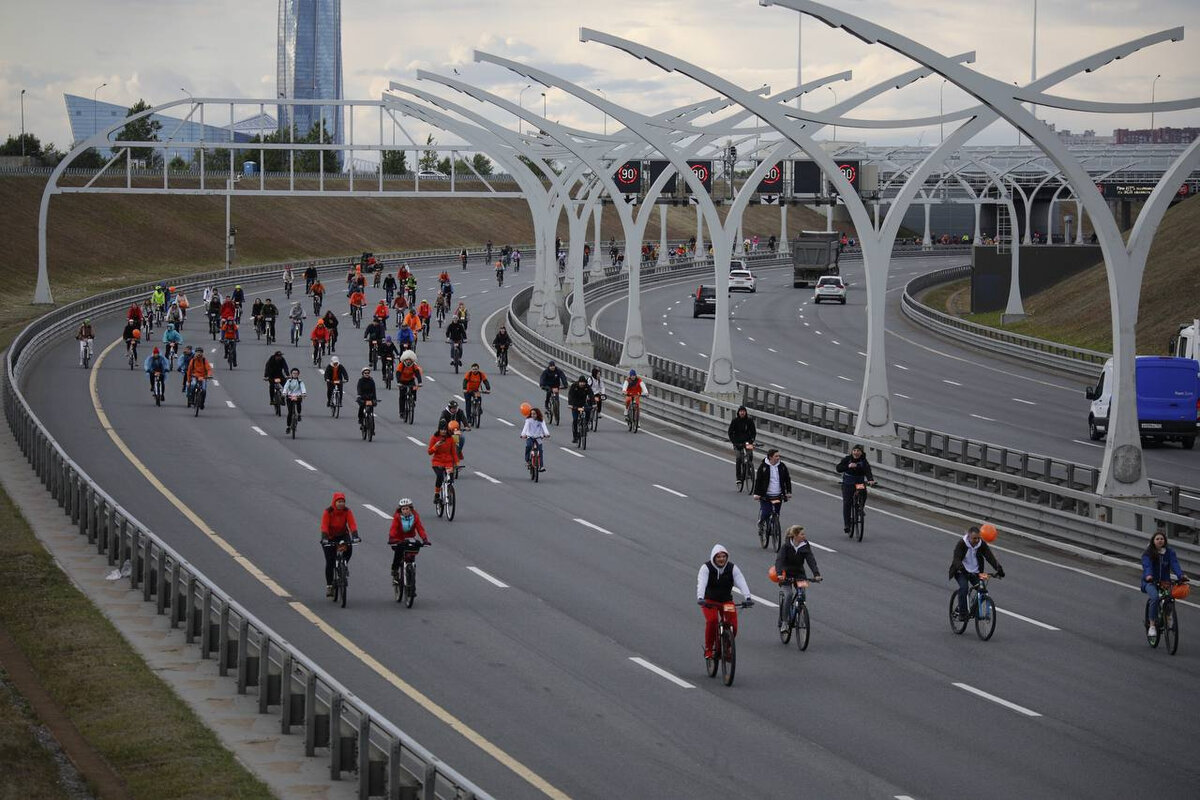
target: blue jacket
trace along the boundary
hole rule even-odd
[[[144,371],[149,374],[156,370],[166,374],[169,370],[169,366],[167,360],[161,355],[152,355],[147,357],[144,363]]]
[[[1144,552],[1142,556],[1143,575],[1142,592],[1148,592],[1148,581],[1163,582],[1171,580],[1171,575],[1181,576],[1185,574],[1178,560],[1176,552],[1171,548],[1167,546],[1165,554],[1157,559],[1158,565],[1153,564],[1154,560],[1149,552]]]
[[[165,331],[161,341],[165,344],[173,342],[176,343],[182,343],[183,339],[182,335],[177,330],[170,328]]]

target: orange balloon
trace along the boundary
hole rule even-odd
[[[779,583],[779,576],[775,566],[771,566],[768,572],[768,576],[769,580],[773,583]]]
[[[1171,592],[1172,597],[1177,600],[1182,600],[1187,598],[1190,594],[1190,586],[1184,582],[1180,584],[1177,584],[1172,587]]]
[[[448,428],[451,432],[455,432],[459,430],[459,424],[457,420],[450,420],[448,424]]]
[[[980,526],[980,534],[982,539],[987,542],[993,542],[997,537],[997,529],[992,523],[985,523]]]
[[[135,328],[132,332],[132,336],[134,340],[140,339],[142,335],[140,330]]]
[[[529,417],[531,413],[532,409],[531,404],[527,402],[523,402],[520,407],[520,411],[523,417]]]

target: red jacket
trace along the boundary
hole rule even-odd
[[[357,535],[357,525],[353,514],[348,506],[340,510],[334,506],[339,499],[345,501],[345,493],[337,492],[333,494],[330,506],[323,511],[321,522],[321,532],[323,538],[331,540],[337,539],[347,533]]]
[[[430,438],[428,453],[432,456],[431,463],[432,467],[440,467],[451,469],[457,466],[458,460],[457,446],[453,436],[449,436],[441,440],[436,433]]]
[[[413,538],[414,535],[418,536],[426,543],[430,542],[427,535],[420,518],[415,508],[413,510],[414,522],[413,529],[406,536],[402,528],[401,517],[399,511],[395,512],[390,528],[388,542],[390,546],[401,542],[406,538]]]

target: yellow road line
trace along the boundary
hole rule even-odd
[[[397,675],[322,619],[304,604],[293,600],[288,603],[294,610],[381,677],[423,708],[548,797],[558,800],[568,800],[568,796]],[[104,358],[123,340],[117,339],[104,349],[94,362],[89,379],[89,390],[95,412],[102,427],[119,450],[142,476],[198,529],[256,579],[281,598],[289,598],[288,592],[249,560],[243,556],[166,487],[132,451],[115,431],[102,407],[97,388],[97,377]]]

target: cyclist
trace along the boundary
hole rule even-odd
[[[545,391],[544,406],[549,406],[552,393],[562,388],[567,388],[568,382],[564,373],[558,369],[555,361],[551,360],[541,375],[539,381],[539,386]]]
[[[256,297],[252,304],[251,315],[253,324],[255,328],[261,335],[265,330],[263,326],[262,313],[263,303],[262,299]]]
[[[843,501],[843,511],[844,533],[849,533],[851,526],[851,511],[856,488],[856,484],[863,483],[874,485],[873,473],[862,445],[856,444],[851,448],[850,454],[842,458],[836,466],[836,471],[842,474],[842,482],[841,486]]]
[[[340,323],[336,314],[331,310],[327,310],[325,314],[321,319],[324,321],[325,327],[329,335],[329,353],[335,353]]]
[[[386,322],[389,316],[388,305],[382,298],[377,304],[373,312],[373,316],[381,319],[386,327]]]
[[[165,331],[162,337],[162,343],[164,346],[165,353],[169,356],[173,353],[177,354],[180,346],[183,341],[182,335],[177,331],[174,323],[168,323]]]
[[[356,387],[356,400],[358,407],[358,424],[362,426],[365,414],[365,408],[367,401],[378,403],[377,388],[375,382],[371,375],[371,367],[365,365],[361,371],[361,375]]]
[[[1189,580],[1181,567],[1176,551],[1168,546],[1166,535],[1161,532],[1155,532],[1141,558],[1143,570],[1142,591],[1147,594],[1146,620],[1149,637],[1157,636],[1156,624],[1159,608],[1159,596],[1158,587],[1160,583],[1170,583],[1172,574],[1177,575],[1180,582]]]
[[[806,565],[812,570],[812,581],[819,583],[822,579],[812,548],[807,540],[805,529],[802,525],[792,525],[786,531],[787,540],[781,548],[776,558],[775,567],[781,588],[785,590],[785,601],[782,608],[790,608],[795,593],[800,592],[802,603],[804,600],[804,589],[796,584],[807,579]],[[788,620],[780,622],[781,631],[787,631]]]
[[[305,288],[306,295],[311,294],[312,287],[319,277],[315,266],[310,266],[304,270]]]
[[[274,341],[276,337],[276,320],[279,314],[279,309],[273,302],[271,298],[267,298],[264,303],[260,312],[263,322],[264,331],[269,340]]]
[[[242,308],[244,304],[245,295],[241,285],[239,284],[234,287],[232,294],[232,300],[236,307],[236,318],[240,323]]]
[[[741,570],[730,560],[728,550],[717,543],[711,550],[710,559],[700,566],[697,577],[696,593],[697,601],[701,606],[705,620],[704,643],[704,659],[713,659],[716,641],[718,617],[717,610],[707,604],[724,604],[733,602],[732,591],[735,586],[742,592],[746,606],[754,605],[750,591]],[[726,618],[731,626],[735,637],[737,632],[737,614],[736,609],[726,613]]]
[[[468,420],[472,418],[471,410],[474,402],[478,401],[481,389],[491,392],[490,382],[486,374],[481,371],[478,363],[472,363],[464,376],[462,385],[467,411],[466,416]]]
[[[438,276],[439,287],[444,295],[445,286],[450,283],[450,277],[447,270],[444,268]]]
[[[132,302],[130,307],[126,314],[127,319],[133,319],[137,327],[142,327],[144,321],[141,306],[136,301]]]
[[[500,325],[496,335],[492,341],[492,345],[496,352],[498,359],[502,351],[507,351],[512,345],[511,339],[504,325]]]
[[[442,286],[442,294],[445,300],[445,309],[446,313],[449,313],[451,306],[452,299],[454,291],[452,283],[448,279]]]
[[[419,316],[412,311],[410,307],[403,320],[402,327],[406,327],[412,332],[412,339],[414,343],[423,326],[423,324]]]
[[[190,304],[185,292],[181,289],[176,296],[176,301],[181,313],[181,323],[179,327],[182,328],[182,321],[186,320],[187,315]]]
[[[402,498],[398,503],[393,516],[388,538],[388,543],[394,553],[391,568],[392,581],[398,580],[398,572],[402,562],[416,561],[417,549],[405,548],[406,543],[414,542],[418,536],[426,546],[431,544],[412,500],[408,498]]]
[[[445,317],[448,310],[448,302],[445,294],[439,293],[435,299],[435,309],[439,324]]]
[[[407,280],[412,274],[407,263],[402,263],[396,273],[396,279],[398,288],[404,286]]]
[[[399,389],[408,388],[415,394],[423,381],[423,371],[417,363],[415,353],[411,350],[406,350],[401,354],[400,359],[395,368],[395,376]],[[402,417],[407,409],[401,409]]]
[[[318,319],[316,325],[310,334],[310,338],[313,348],[313,362],[317,363],[322,351],[322,348],[328,344],[329,340],[329,333],[325,325],[324,319]]]
[[[178,370],[184,377],[181,383],[181,391],[186,393],[187,385],[186,375],[188,367],[194,355],[193,349],[191,345],[185,345],[181,355]]]
[[[279,380],[281,384],[287,380],[291,371],[288,366],[287,362],[281,351],[277,350],[273,355],[269,357],[264,366],[264,381],[268,382],[269,404],[273,399],[273,395],[272,388],[275,380]]]
[[[366,304],[365,294],[356,287],[352,294],[350,295],[349,300],[350,309],[352,318],[357,319],[358,324],[361,324],[362,314]]]
[[[379,317],[375,317],[367,327],[364,332],[363,337],[368,343],[368,358],[373,368],[377,359],[379,347],[386,333],[386,329]]]
[[[189,388],[188,392],[189,398],[188,403],[189,407],[194,403],[199,403],[202,410],[204,406],[203,395],[207,380],[212,377],[213,371],[211,363],[207,360],[203,348],[196,347],[193,356],[189,362],[185,374],[185,381]]]
[[[221,337],[225,353],[232,353],[232,363],[236,366],[236,345],[240,340],[240,331],[237,322],[233,319],[229,319],[222,322]]]
[[[219,295],[214,289],[210,298],[206,303],[206,315],[210,321],[219,319],[222,311],[223,305]]]
[[[396,293],[397,285],[397,278],[389,272],[383,280],[382,284],[385,294],[385,304],[390,306]]]
[[[573,444],[578,444],[580,439],[580,432],[579,427],[584,416],[585,410],[593,404],[593,397],[588,384],[588,375],[581,374],[575,383],[571,385],[568,391],[567,402],[572,412],[572,426]]]
[[[237,316],[239,308],[231,296],[227,296],[221,303],[219,311],[221,321],[230,320],[234,320]]]
[[[587,380],[589,391],[591,392],[594,403],[605,398],[606,396],[603,385],[603,381],[600,375],[600,368],[593,366],[590,377]]]
[[[298,336],[302,335],[303,331],[303,325],[306,315],[299,301],[294,301],[289,312],[289,323],[294,324],[299,323]]]
[[[514,272],[519,272],[520,267],[521,255],[519,250],[514,249],[511,257],[512,259]]]
[[[634,398],[639,398],[645,391],[645,384],[637,374],[636,370],[631,369],[622,387],[622,392],[625,397],[625,417],[628,418],[631,404],[634,402]]]
[[[300,370],[297,366],[290,370],[290,377],[283,383],[282,392],[288,406],[288,420],[300,421],[302,412],[302,402],[307,393],[306,388],[300,376]],[[292,426],[290,424],[285,427],[285,433],[291,433]]]
[[[483,260],[485,264],[492,260],[493,244],[491,239],[488,239],[486,244],[484,257]]]
[[[497,260],[495,263],[495,267],[496,277],[499,285],[503,284],[504,271],[505,267],[503,261]]]
[[[407,294],[409,305],[413,305],[416,301],[417,279],[414,275],[409,275],[405,282],[405,290]]]
[[[1004,572],[987,543],[982,540],[980,526],[971,526],[955,546],[949,571],[950,579],[957,581],[959,587],[956,614],[957,619],[964,619],[968,616],[967,599],[969,586],[979,583],[985,560],[992,565],[997,577],[1004,578]]]
[[[294,281],[293,268],[290,263],[283,268],[282,275],[282,279],[286,296],[290,297]]]
[[[394,342],[391,335],[387,335],[383,343],[381,343],[378,349],[378,353],[380,360],[380,368],[384,371],[394,371],[395,364],[398,357],[403,350],[398,348]]]
[[[76,339],[79,343],[79,351],[80,365],[83,365],[85,352],[90,349],[94,340],[94,331],[89,319],[84,319],[80,326],[77,330]]]
[[[461,344],[467,340],[467,332],[465,323],[456,316],[447,324],[445,335],[447,340],[456,343]]]
[[[361,267],[352,261],[350,262],[346,276],[346,291],[347,297],[351,296],[354,287],[356,283],[357,274],[361,269]]]
[[[464,302],[460,301],[454,312],[455,319],[461,322],[465,334],[469,325],[469,312],[466,307]]]
[[[144,369],[148,376],[150,389],[153,395],[154,389],[154,373],[158,372],[164,377],[169,370],[169,366],[166,359],[161,355],[158,347],[154,347],[150,356],[148,356],[144,363]],[[165,386],[165,376],[164,379],[164,388]]]
[[[427,300],[423,299],[417,308],[417,316],[421,325],[420,329],[424,331],[424,337],[427,341],[428,334],[428,330],[432,314],[432,308]]]
[[[520,435],[522,439],[526,440],[525,449],[525,462],[528,467],[533,449],[536,445],[540,445],[542,440],[551,437],[541,409],[534,406],[525,421]],[[544,448],[541,448],[541,464],[539,472],[545,472],[545,460],[546,456]]]
[[[344,366],[340,364],[340,360],[337,356],[333,356],[324,371],[324,377],[327,387],[327,407],[332,407],[332,396],[335,386],[340,384],[344,387],[348,380],[348,373]]]
[[[153,309],[159,313],[165,313],[166,301],[166,295],[165,288],[160,285],[154,287],[151,296],[151,301]]]
[[[748,413],[747,408],[743,405],[738,408],[728,428],[728,437],[735,451],[735,458],[740,458],[744,450],[755,441],[757,432],[755,423]]]
[[[445,480],[448,470],[452,471],[460,464],[460,457],[446,419],[439,419],[437,430],[430,439],[427,451],[431,458],[431,466],[435,474],[435,503],[440,496],[440,490]]]
[[[182,327],[183,313],[177,301],[172,301],[169,305],[165,317],[165,321],[169,324],[173,325],[177,328]]]
[[[389,306],[395,311],[396,315],[397,325],[401,325],[406,311],[410,306],[406,296],[402,293],[397,293],[393,299],[389,301]]]
[[[397,336],[397,340],[402,351],[405,350],[412,350],[415,346],[415,336],[412,328],[405,324],[401,324],[398,329]]]
[[[345,494],[341,492],[334,492],[331,503],[323,512],[321,522],[321,543],[325,559],[326,597],[333,597],[333,572],[338,543],[345,543],[346,547],[344,561],[348,562],[352,555],[353,544],[361,541],[353,513],[347,506]]]
[[[313,300],[314,315],[319,314],[324,299],[325,291],[325,287],[318,277],[311,285],[310,290]]]
[[[142,320],[141,324],[145,327],[148,333],[152,331],[155,324],[155,308],[153,303],[151,297],[147,297],[142,304]]]
[[[760,515],[757,528],[761,534],[768,517],[771,513],[775,501],[786,502],[792,493],[792,486],[788,469],[782,462],[778,449],[770,448],[766,457],[757,467],[752,495],[760,502]]]
[[[451,398],[439,416],[439,426],[443,423],[448,424],[452,421],[458,423],[457,444],[458,457],[460,462],[464,460],[465,437],[464,432],[470,430],[468,421],[463,411],[458,406],[457,400]]]
[[[134,326],[133,321],[129,320],[123,331],[122,337],[126,345],[127,353],[131,351],[135,359],[137,356],[137,346],[142,336],[140,328]]]

